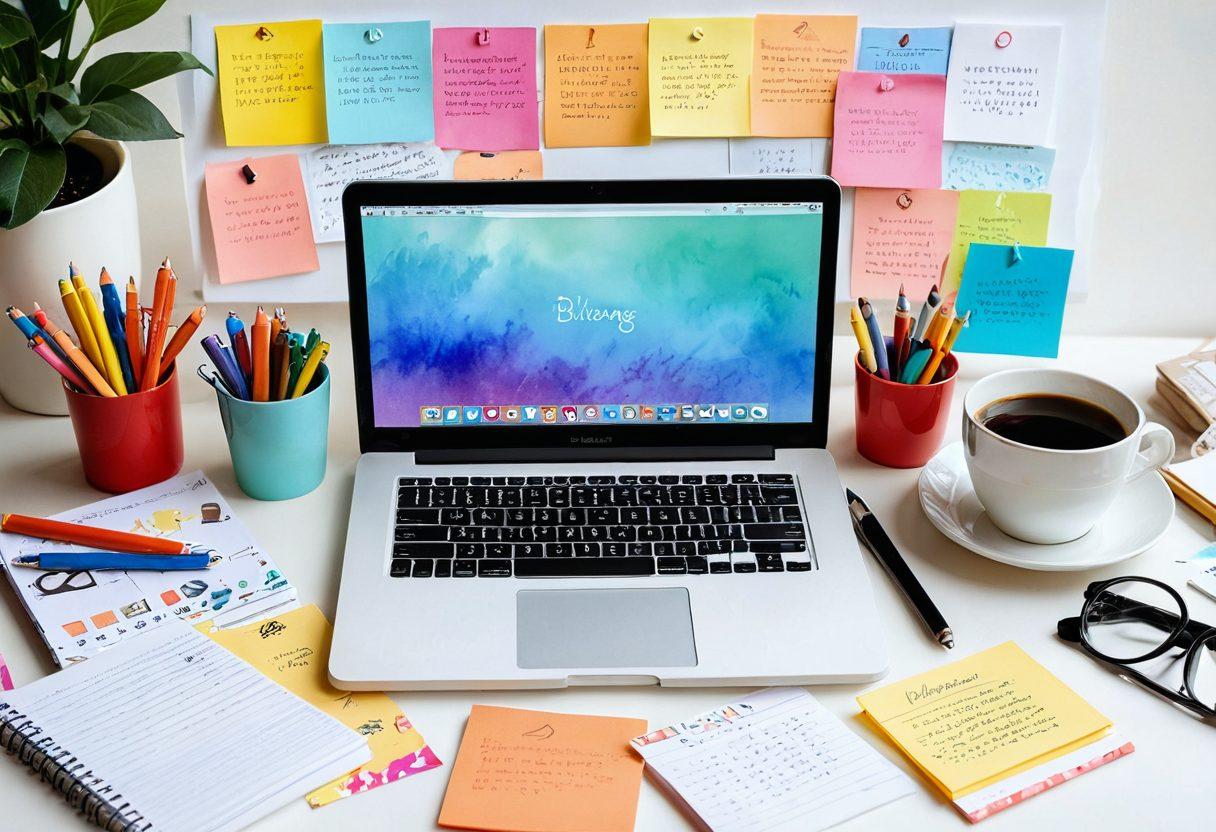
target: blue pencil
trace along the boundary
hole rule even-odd
[[[140,570],[173,571],[207,569],[210,562],[210,554],[172,555],[153,555],[95,551],[82,552],[50,552],[16,557],[12,561],[13,565],[55,571],[116,570]]]
[[[103,308],[103,315],[109,335],[118,358],[124,383],[130,392],[137,389],[125,335],[124,319],[125,313],[117,289],[107,271],[103,268],[100,280],[100,286]]]
[[[885,340],[881,332],[877,318],[869,301],[863,297],[858,297],[858,304],[874,348],[874,355],[877,366],[877,374],[882,378],[890,380],[891,376]]]

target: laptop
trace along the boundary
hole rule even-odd
[[[833,460],[825,449],[840,191],[828,177],[680,181],[358,182],[343,195],[360,456],[355,476],[329,671],[334,685],[349,690],[552,688],[574,685],[755,685],[865,682],[882,677],[887,664],[880,623]]]

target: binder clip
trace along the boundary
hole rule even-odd
[[[363,35],[368,44],[375,44],[383,38],[383,31],[379,28],[374,27],[367,30]]]
[[[1007,30],[1005,31],[1001,31],[996,37],[994,41],[995,46],[1002,49],[1008,47],[1012,41],[1012,34]]]
[[[249,164],[245,164],[241,169],[241,173],[247,184],[253,184],[257,177],[257,173],[252,168]]]
[[[490,28],[484,28],[477,33],[477,44],[484,46],[490,43]]]
[[[894,89],[895,85],[894,81],[890,78],[886,76],[883,76],[878,85],[878,90],[881,92],[886,92]]]
[[[589,49],[594,48],[595,27],[589,28],[587,43],[586,42],[586,48]]]
[[[1018,263],[1023,260],[1019,242],[1014,242],[1012,246],[1011,258],[1010,265]]]
[[[262,25],[255,31],[254,36],[260,41],[265,41],[273,38],[274,35],[266,26]]]
[[[703,28],[699,26],[695,26],[692,30],[690,34],[691,39],[695,41],[701,41],[705,36]]]

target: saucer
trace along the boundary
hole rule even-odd
[[[1032,570],[1051,571],[1080,571],[1117,563],[1139,554],[1153,545],[1164,534],[1173,518],[1175,509],[1174,497],[1162,477],[1156,472],[1142,476],[1122,489],[1111,507],[1088,533],[1073,541],[1057,544],[1032,544],[1009,536],[996,527],[983,508],[974,490],[963,455],[962,442],[956,442],[940,450],[921,471],[918,490],[923,511],[935,527],[954,542],[978,554],[999,562]]]

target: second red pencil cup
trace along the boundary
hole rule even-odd
[[[153,389],[117,397],[81,394],[63,385],[86,479],[96,489],[121,494],[169,479],[180,471],[184,454],[177,372],[175,366],[168,379]]]
[[[946,429],[959,362],[953,354],[947,354],[938,373],[942,380],[926,385],[903,384],[887,380],[869,372],[861,365],[859,353],[855,358],[856,424],[857,449],[862,456],[884,466],[900,468],[920,467],[929,461],[940,447]]]

